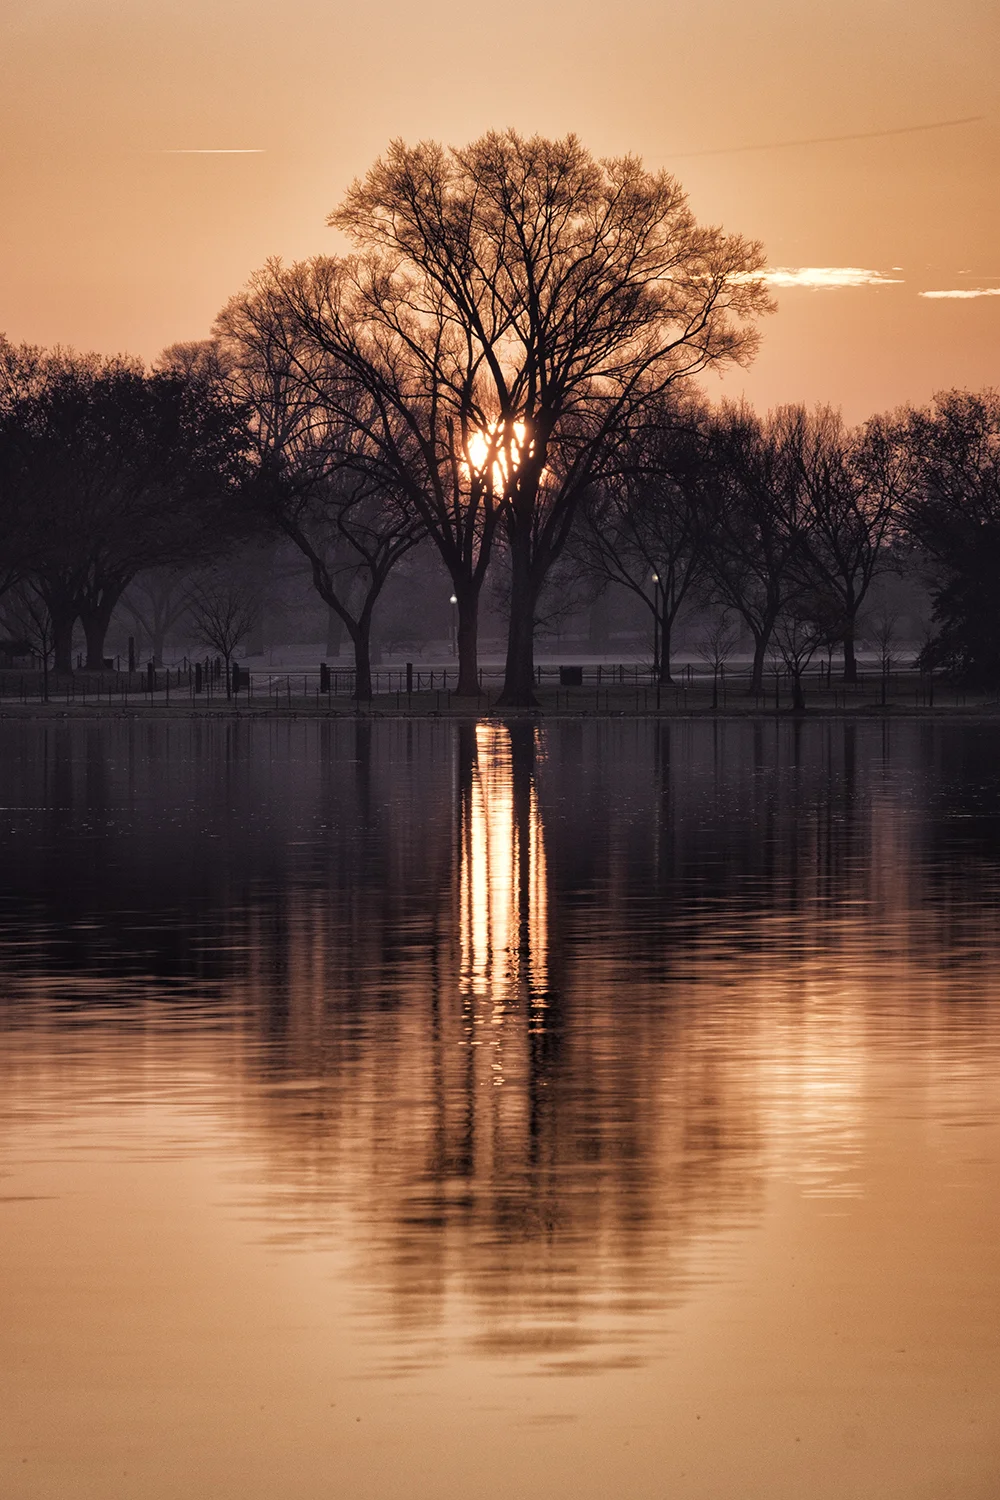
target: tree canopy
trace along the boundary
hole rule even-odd
[[[749,360],[757,347],[756,318],[771,306],[759,274],[764,262],[761,246],[696,222],[677,180],[630,157],[598,162],[573,135],[558,141],[491,132],[462,150],[397,141],[351,189],[328,221],[352,238],[357,251],[347,258],[323,257],[286,269],[273,261],[252,283],[247,295],[271,309],[276,336],[308,338],[317,354],[299,360],[302,379],[319,386],[331,408],[355,406],[357,386],[370,398],[368,429],[374,462],[393,474],[420,513],[451,574],[458,603],[462,683],[474,688],[477,601],[497,536],[510,554],[511,594],[505,701],[528,702],[532,695],[534,614],[546,576],[566,544],[580,500],[596,480],[613,470],[621,444],[650,401],[706,369]]]
[[[242,463],[245,437],[240,416],[202,383],[165,371],[148,375],[134,362],[56,356],[42,362],[0,405],[0,482],[7,510],[21,519],[18,549],[20,565],[44,600],[52,620],[57,669],[69,670],[73,621],[81,619],[88,641],[88,665],[99,668],[110,615],[131,579],[143,569],[224,551],[227,537],[241,522],[235,499],[246,476]]]

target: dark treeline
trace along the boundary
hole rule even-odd
[[[354,650],[357,696],[370,697],[374,618],[390,579],[430,577],[413,560],[432,554],[451,589],[461,693],[477,691],[481,608],[501,600],[508,635],[503,703],[533,702],[535,635],[559,610],[623,590],[649,618],[658,674],[668,681],[677,622],[696,609],[706,621],[700,651],[717,674],[741,640],[752,643],[754,689],[770,658],[782,661],[800,706],[802,672],[818,649],[840,649],[845,680],[856,681],[859,640],[890,664],[897,630],[890,611],[872,611],[874,580],[892,571],[923,579],[934,600],[921,662],[979,684],[1000,681],[1000,608],[994,583],[1000,552],[1000,398],[994,391],[941,393],[930,406],[879,415],[852,429],[830,408],[783,407],[762,417],[745,405],[707,403],[696,377],[753,358],[759,317],[770,311],[760,246],[696,223],[675,180],[630,158],[597,163],[573,137],[557,142],[491,133],[462,151],[395,143],[329,218],[354,243],[351,255],[266,265],[222,310],[208,340],[168,348],[151,372],[132,361],[0,343],[0,612],[6,632],[60,672],[71,671],[74,627],[83,628],[87,669],[101,668],[113,612],[127,607],[158,655],[166,632],[183,615],[192,634],[228,661],[259,621],[263,562],[283,547]],[[412,588],[411,610],[441,621]]]

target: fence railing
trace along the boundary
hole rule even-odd
[[[316,708],[355,698],[354,669],[321,665],[314,669],[248,671],[238,662],[228,676],[220,659],[130,672],[111,671],[61,673],[0,668],[0,704],[49,702],[57,705],[204,704],[253,704],[263,708]],[[743,663],[714,670],[698,663],[677,664],[669,681],[659,681],[651,664],[598,662],[562,667],[548,663],[536,666],[535,683],[542,702],[557,708],[631,708],[642,711],[743,707],[763,711],[791,707],[793,680],[787,669],[768,667],[760,691],[751,694],[749,668]],[[825,663],[799,674],[804,698],[836,708],[893,703],[915,707],[960,706],[992,700],[998,695],[970,692],[908,666],[884,673],[867,667],[851,685]],[[409,664],[372,670],[372,697],[400,707],[431,700],[438,708],[450,703],[458,682],[457,668]],[[479,672],[479,688],[486,702],[496,699],[502,680],[502,669],[485,665]]]

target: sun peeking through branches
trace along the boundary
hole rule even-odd
[[[527,436],[527,426],[524,421],[516,420],[508,423],[498,421],[473,431],[466,442],[463,472],[470,478],[489,483],[494,494],[500,497],[505,496],[516,478],[524,460],[533,456],[535,444]]]

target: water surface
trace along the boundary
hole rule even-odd
[[[449,1497],[728,1497],[991,1500],[1000,1490],[1000,1191],[1000,763],[992,724],[560,721],[542,729],[486,722],[7,722],[0,731],[0,1489],[4,1497],[415,1500]]]

